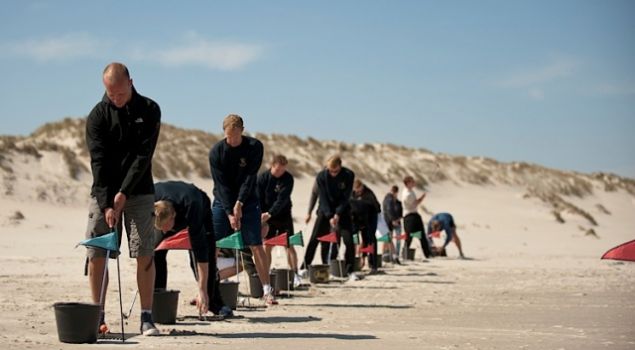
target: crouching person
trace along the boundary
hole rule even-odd
[[[198,294],[196,300],[199,315],[205,315],[208,311],[225,316],[229,316],[233,313],[230,308],[224,306],[220,297],[217,274],[215,251],[216,250],[212,220],[211,201],[205,192],[193,185],[178,181],[155,183],[155,227],[164,234],[162,239],[166,239],[187,227],[192,249],[191,260],[193,254],[194,260],[190,262],[196,279],[198,283]],[[155,283],[155,288],[165,288],[167,283],[167,266],[166,257],[168,250],[155,251],[156,276]]]

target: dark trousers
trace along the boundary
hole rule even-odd
[[[420,240],[422,250],[426,258],[431,257],[431,252],[428,240],[425,231],[423,223],[421,216],[417,213],[412,213],[404,216],[404,231],[407,235],[405,246],[407,250],[409,248],[412,241],[411,233],[420,232],[422,233],[422,237]]]
[[[378,265],[377,258],[378,260],[377,251],[377,239],[375,234],[377,229],[377,215],[371,215],[371,217],[368,221],[366,225],[358,228],[354,227],[353,232],[361,231],[362,247],[366,247],[373,244],[373,252],[368,255],[368,259],[369,265],[372,269],[377,269]],[[366,256],[365,252],[363,256]]]
[[[328,234],[331,232],[330,222],[328,217],[318,211],[318,213],[311,237],[307,245],[303,262],[302,268],[306,269],[310,265],[314,258],[315,252],[319,243],[318,238]],[[347,267],[347,272],[352,272],[353,270],[355,255],[351,224],[350,215],[346,214],[340,218],[340,223],[337,232],[344,242],[346,247],[345,258],[345,263]],[[328,253],[331,249],[331,260],[336,258],[338,253],[337,244],[335,244],[331,247],[330,243],[322,243],[321,254],[322,263],[326,264],[329,259]]]
[[[219,310],[223,306],[223,302],[220,296],[218,273],[216,265],[216,259],[215,255],[216,245],[213,235],[207,234],[207,243],[210,248],[209,270],[208,283],[207,283],[209,303],[209,308],[214,314],[218,314]],[[167,278],[168,274],[167,265],[167,256],[168,250],[155,251],[154,257],[156,273],[155,282],[155,289],[165,289],[167,285]],[[190,260],[190,266],[196,279],[197,273],[197,265],[193,260],[193,256],[190,252],[189,256]]]

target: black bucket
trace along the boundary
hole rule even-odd
[[[363,263],[363,257],[359,256],[357,257],[355,257],[353,271],[357,272],[361,271],[362,261]]]
[[[289,291],[294,289],[293,283],[295,275],[295,271],[288,269],[274,269],[272,272],[273,275],[275,275],[275,285],[272,280],[272,285],[276,291]]]
[[[330,274],[336,277],[347,277],[346,264],[344,260],[331,260],[330,263]]]
[[[238,295],[239,283],[230,281],[231,282],[225,282],[219,283],[219,287],[220,295],[224,305],[229,307],[233,310],[236,310],[237,302]]]
[[[416,249],[412,248],[406,248],[408,249],[404,249],[402,255],[403,253],[403,259],[406,260],[414,260],[415,258],[415,253]]]
[[[257,298],[261,298],[263,295],[263,287],[258,275],[259,274],[254,274],[249,277],[249,285],[250,293],[251,297]],[[276,280],[276,276],[274,273],[270,273],[270,284],[275,290]]]
[[[180,291],[178,290],[155,289],[153,297],[152,316],[154,322],[164,324],[176,324],[176,319],[178,307],[178,298]]]
[[[69,302],[60,302],[54,304],[55,315],[59,340],[65,343],[95,343],[97,340],[98,326],[100,314],[100,304]]]
[[[329,283],[329,265],[322,264],[318,265],[309,265],[309,278],[311,283]]]

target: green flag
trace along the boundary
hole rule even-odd
[[[290,246],[304,246],[302,231],[300,231],[289,237],[288,241]]]
[[[377,237],[377,242],[390,242],[390,235],[388,234],[386,234],[382,236],[378,238]]]
[[[244,243],[242,238],[241,231],[236,231],[236,232],[226,237],[221,239],[216,242],[216,247],[218,248],[239,249],[243,249],[244,247]]]
[[[83,245],[89,247],[93,247],[111,251],[119,251],[118,242],[118,236],[116,230],[107,234],[93,238],[87,239],[80,242],[76,245]]]
[[[356,233],[356,234],[353,235],[353,243],[357,245],[360,244],[359,236],[360,235]]]
[[[422,232],[420,231],[415,232],[411,233],[411,237],[418,238],[418,239],[422,239]]]

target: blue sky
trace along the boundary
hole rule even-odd
[[[0,134],[27,135],[45,122],[86,115],[102,95],[101,70],[111,60],[126,62],[139,92],[158,101],[163,111],[163,121],[178,126],[220,133],[222,118],[230,112],[244,116],[248,131],[289,134],[358,143],[386,142],[451,154],[486,156],[502,161],[525,161],[566,170],[613,172],[635,178],[635,2],[631,1],[304,1],[9,1],[0,4]]]

